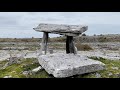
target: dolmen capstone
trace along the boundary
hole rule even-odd
[[[35,28],[33,28],[35,31],[42,32],[52,33],[57,34],[69,36],[77,36],[81,34],[87,30],[88,28],[88,26],[78,25],[71,25],[57,24],[46,24],[42,23],[40,24]]]
[[[40,64],[46,71],[47,72],[57,78],[69,77],[74,75],[78,75],[92,72],[96,72],[96,71],[105,69],[105,64],[99,61],[94,60],[87,58],[89,57],[82,56],[76,53],[76,51],[74,43],[73,37],[78,36],[84,32],[87,31],[88,27],[89,26],[79,25],[71,25],[55,24],[47,24],[41,23],[35,28],[33,28],[34,30],[39,32],[43,32],[43,36],[41,46],[40,55],[38,56],[38,60]],[[47,54],[47,45],[49,34],[49,33],[53,33],[63,35],[67,36],[66,37],[66,54],[59,53]],[[44,55],[43,53],[42,55],[42,51],[45,51]]]

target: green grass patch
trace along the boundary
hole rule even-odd
[[[110,60],[106,59],[99,57],[101,58],[94,57],[90,57],[88,58],[92,59],[103,62],[105,65],[106,69],[104,70],[99,71],[87,74],[83,74],[83,75],[76,76],[76,78],[98,78],[96,75],[97,74],[101,75],[100,76],[99,78],[120,78],[120,61],[118,60]]]
[[[54,78],[53,76],[48,74],[45,70],[42,70],[36,73],[34,73],[30,75],[26,76],[22,74],[24,73],[21,72],[26,71],[31,71],[33,69],[38,67],[39,65],[39,64],[36,58],[26,58],[28,59],[23,59],[20,64],[13,64],[9,66],[5,69],[1,69],[0,72],[0,78],[3,78],[5,76],[12,76],[12,78]],[[118,60],[110,60],[102,58],[92,57],[88,57],[91,59],[92,59],[103,62],[104,63],[106,68],[104,69],[106,70],[103,70],[91,73],[79,75],[73,76],[68,78],[120,78],[120,61]],[[1,64],[0,68],[8,61],[6,60],[4,61],[0,61],[0,66]],[[100,77],[97,77],[97,75],[100,75]]]
[[[41,71],[29,76],[29,78],[55,78],[53,76],[48,74],[45,70],[41,70]]]
[[[22,60],[21,64],[13,64],[9,66],[4,69],[1,69],[0,72],[0,78],[4,78],[2,77],[7,76],[9,75],[13,77],[14,78],[21,78],[26,77],[21,73],[25,70],[29,68],[28,67],[29,65],[31,70],[32,69],[38,65],[39,64],[34,63],[35,61],[34,60],[36,59],[32,58],[30,59],[26,59]],[[0,67],[4,66],[7,61],[1,61],[0,64],[2,64],[2,66]]]

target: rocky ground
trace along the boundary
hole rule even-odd
[[[20,43],[16,45],[16,43],[0,43],[0,78],[52,78],[50,77],[54,78],[54,77],[50,75],[43,69],[40,66],[37,60],[37,57],[39,53],[39,49],[40,49],[39,43]],[[81,78],[108,78],[112,77],[112,78],[116,77],[119,78],[120,76],[120,42],[108,42],[106,43],[83,43],[81,44],[86,44],[93,48],[93,50],[85,51],[80,51],[78,50],[77,54],[79,54],[83,56],[86,56],[93,59],[100,61],[106,64],[106,70],[100,71],[93,73],[81,75],[75,76],[72,77]],[[56,42],[52,43],[51,44],[49,47],[53,49],[53,53],[66,53],[65,48],[65,43],[61,43]],[[9,63],[9,61],[12,56],[13,61],[16,60],[17,60],[16,62],[12,62],[12,64]],[[46,54],[50,54],[49,52]],[[2,67],[6,66],[5,67],[5,68]],[[17,59],[14,58],[16,57]]]
[[[14,63],[10,65],[9,65],[5,68],[3,68],[6,63],[10,62],[6,60],[3,61],[0,61],[0,78],[54,78],[54,77],[46,72],[40,65],[37,59],[35,58],[27,58],[25,59],[21,59],[19,63]],[[76,75],[68,78],[120,78],[120,61],[118,60],[111,60],[102,58],[92,57],[88,57],[95,60],[100,61],[104,63],[106,67],[105,66],[105,70],[95,72],[91,73],[84,74],[80,75]]]
[[[84,56],[92,57],[93,56],[100,57],[111,60],[120,60],[120,52],[118,51],[104,50],[105,51],[101,50],[102,51],[96,50],[93,50],[89,51],[78,51],[77,53]],[[20,51],[15,50],[13,51],[12,52],[12,56],[18,57],[19,59],[19,57],[24,58],[37,58],[38,54],[38,51],[30,51],[26,50]],[[9,57],[10,59],[10,52],[5,50],[1,50],[0,53],[0,61],[7,60]],[[53,53],[67,53],[63,50],[54,50]]]

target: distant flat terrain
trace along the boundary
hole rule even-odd
[[[100,78],[109,77],[119,77],[120,73],[120,35],[101,35],[99,36],[82,36],[75,38],[74,37],[76,48],[77,46],[78,50],[77,54],[82,56],[86,56],[93,59],[100,61],[101,61],[106,64],[107,69],[102,71],[88,74],[86,74],[82,76],[75,76],[78,77],[96,77],[94,78],[102,77]],[[29,63],[31,67],[30,68],[34,69],[36,66],[36,69],[39,65],[39,63],[32,64],[35,58],[35,60],[37,60],[41,46],[41,38],[36,38],[32,37],[34,38],[0,38],[0,67],[2,67],[6,61],[7,60],[12,56],[12,57],[23,58],[21,59],[23,63],[18,65],[19,64],[14,64],[10,66],[9,66],[4,70],[0,70],[1,75],[0,77],[4,77],[8,75],[12,76],[13,77],[23,77],[23,76],[23,74],[18,74],[24,71],[20,66],[23,64],[23,67],[25,63]],[[49,38],[48,47],[48,48],[53,50],[53,53],[58,54],[66,54],[66,37],[57,37],[55,38]],[[51,77],[48,73],[45,72],[45,70],[43,70],[34,75],[30,75],[29,77]],[[25,70],[29,68],[26,64]],[[50,54],[49,49],[47,53],[49,56]],[[13,67],[16,68],[13,73],[12,71],[13,71]],[[19,72],[15,74],[14,73],[14,72]],[[17,71],[16,70],[18,69],[21,69]],[[24,76],[24,77],[28,77],[29,76]],[[32,60],[31,61],[31,62],[28,61]]]

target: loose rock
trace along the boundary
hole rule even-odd
[[[12,78],[12,76],[6,76],[3,78]]]
[[[36,72],[35,73],[43,69],[41,66],[38,67],[32,70],[32,72]]]
[[[107,75],[112,76],[113,74],[111,72]]]
[[[25,71],[21,74],[26,75],[30,74],[29,73],[29,71]]]
[[[96,78],[100,78],[102,76],[98,73],[95,74]]]
[[[112,69],[116,70],[120,69],[117,67],[112,67]]]

